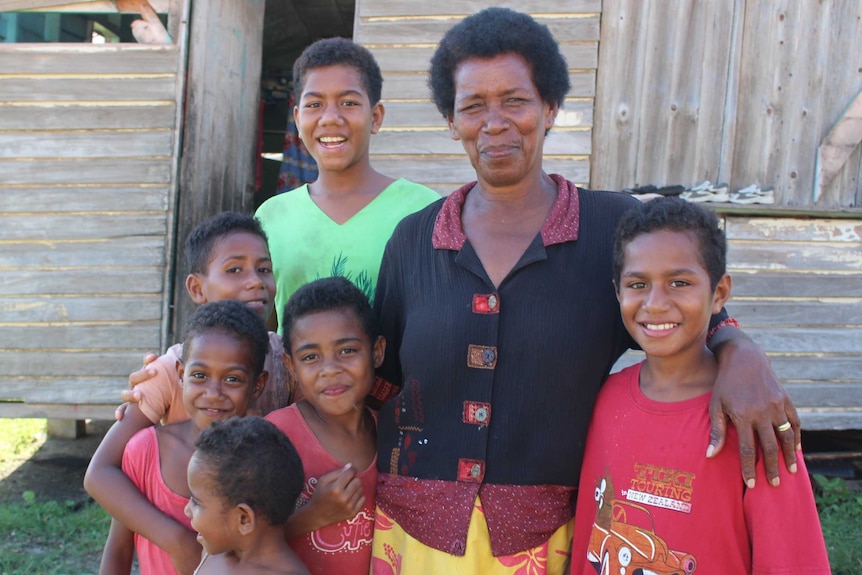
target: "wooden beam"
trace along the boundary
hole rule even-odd
[[[132,10],[118,10],[117,6],[113,0],[92,0],[80,2],[70,2],[66,0],[0,0],[0,12],[9,11],[42,11],[61,12],[114,13],[121,12],[138,13]],[[171,0],[149,0],[149,3],[157,13],[169,13],[171,5]]]
[[[13,11],[43,8],[52,8],[69,4],[68,0],[0,0],[0,11]]]
[[[844,166],[856,147],[862,139],[862,90],[853,100],[823,140],[818,148],[815,168],[814,201],[818,200],[822,194],[823,189],[831,183]]]

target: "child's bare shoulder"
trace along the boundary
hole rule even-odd
[[[276,560],[264,563],[256,561],[237,562],[234,558],[229,558],[228,554],[212,555],[207,557],[199,568],[198,575],[219,575],[223,574],[238,575],[310,575],[308,570],[295,554],[291,552],[282,554]]]
[[[191,420],[186,420],[181,422],[164,425],[160,425],[155,427],[157,439],[160,446],[193,448],[193,441],[189,432],[192,425]]]

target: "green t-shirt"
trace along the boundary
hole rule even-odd
[[[403,179],[397,179],[366,206],[343,224],[336,223],[317,206],[309,195],[307,184],[264,201],[255,214],[267,234],[277,288],[275,306],[281,329],[284,306],[291,295],[304,284],[323,277],[340,276],[348,278],[372,299],[375,291],[380,264],[385,246],[395,227],[406,216],[421,209],[441,197],[437,192],[425,186]]]

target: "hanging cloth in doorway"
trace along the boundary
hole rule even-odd
[[[318,176],[317,164],[300,139],[293,115],[293,108],[295,104],[294,94],[290,93],[283,156],[276,192],[278,194],[292,190],[304,184],[315,181]]]

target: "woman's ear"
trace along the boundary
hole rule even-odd
[[[559,105],[555,103],[553,104],[547,104],[546,102],[545,106],[547,106],[547,112],[545,116],[545,126],[544,124],[546,134],[552,128],[554,124],[559,111]]]
[[[447,123],[449,128],[451,140],[452,139],[457,141],[460,140],[460,135],[454,125],[454,117],[452,113],[447,116]]]
[[[713,297],[712,314],[719,313],[731,296],[732,286],[732,280],[730,274],[724,274],[720,279],[716,286]]]

